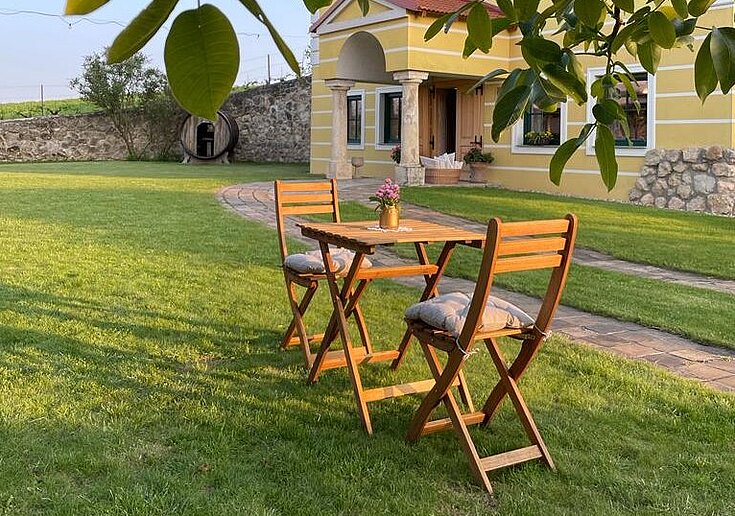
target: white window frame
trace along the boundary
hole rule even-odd
[[[347,93],[347,97],[361,97],[361,127],[360,132],[361,139],[360,144],[353,144],[347,143],[347,150],[364,150],[365,146],[365,120],[366,108],[365,104],[366,96],[364,89],[358,89],[354,90],[349,90]],[[349,106],[348,108],[348,114],[349,112]]]
[[[540,146],[528,145],[524,145],[524,115],[514,125],[512,131],[512,140],[511,153],[516,154],[532,154],[551,155],[555,153],[559,145],[546,145]],[[559,109],[560,111],[560,144],[564,143],[567,138],[567,103],[560,103]]]
[[[649,73],[640,65],[629,65],[628,68],[632,74],[642,72],[646,72],[648,85],[647,102],[647,141],[645,147],[615,147],[615,156],[645,156],[647,151],[655,148],[656,106],[656,100],[655,95],[656,89],[655,76]],[[604,74],[606,68],[591,68],[587,70],[587,77],[588,95],[592,83],[596,80],[599,75]],[[594,143],[596,131],[593,131],[587,140],[586,145],[586,155],[591,156],[595,155],[595,150]],[[594,123],[595,119],[592,113],[592,109],[595,103],[593,98],[590,95],[590,99],[587,103],[586,110],[586,117],[587,123]]]
[[[375,89],[375,143],[375,150],[392,150],[396,144],[390,143],[386,143],[383,141],[385,116],[384,115],[385,111],[383,105],[383,99],[385,94],[392,93],[402,93],[403,89],[402,86],[388,86],[384,87],[379,87]]]

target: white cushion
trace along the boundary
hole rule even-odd
[[[446,331],[455,337],[459,336],[465,323],[471,302],[471,296],[460,292],[454,292],[435,297],[429,300],[410,306],[405,313],[406,318],[412,320],[420,320],[429,325]],[[533,325],[534,321],[529,315],[515,305],[494,296],[490,296],[482,316],[482,322],[480,327],[481,331],[492,331],[506,328],[523,329]]]
[[[298,273],[313,274],[324,274],[326,271],[323,261],[321,251],[316,250],[303,253],[293,254],[286,257],[284,261],[284,266]],[[349,269],[355,256],[354,252],[341,248],[331,248],[330,253],[337,273],[346,273]],[[372,267],[372,263],[366,258],[364,258],[361,267],[366,268]]]

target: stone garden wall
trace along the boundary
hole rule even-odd
[[[310,127],[311,81],[308,77],[260,87],[232,94],[224,107],[237,121],[240,128],[240,140],[234,152],[234,159],[240,161],[308,162],[310,154]],[[109,160],[126,159],[127,153],[124,144],[114,131],[108,118],[102,113],[68,116],[56,116],[0,121],[0,162],[21,161]],[[175,155],[182,155],[178,140],[173,147]],[[172,121],[178,128],[180,118]],[[151,155],[156,156],[156,149],[151,149]]]
[[[310,158],[311,110],[311,79],[307,77],[273,84],[233,94],[222,108],[236,118],[240,131],[240,140],[234,151],[234,160],[243,161],[307,163]]]
[[[735,149],[713,146],[708,148],[694,147],[682,150],[670,149],[654,149],[647,152],[641,174],[630,194],[630,200],[634,203],[662,208],[711,213],[720,215],[735,216]]]

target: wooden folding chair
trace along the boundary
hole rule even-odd
[[[310,368],[313,362],[314,356],[311,351],[311,344],[321,342],[325,334],[308,334],[304,320],[304,316],[318,288],[319,282],[327,279],[326,273],[300,272],[287,266],[285,258],[289,257],[286,238],[286,217],[316,214],[331,214],[333,222],[341,222],[336,179],[328,181],[284,181],[276,180],[274,184],[276,217],[282,263],[289,303],[293,314],[292,320],[281,342],[281,349],[301,345],[306,368]],[[368,334],[364,317],[360,307],[356,304],[349,313],[355,317],[362,342],[367,352],[373,351]],[[299,302],[296,286],[304,287],[306,291]]]
[[[488,224],[487,239],[477,283],[469,305],[464,325],[453,332],[429,324],[419,319],[407,319],[409,330],[419,341],[436,381],[434,388],[428,393],[415,414],[408,431],[407,440],[414,442],[424,435],[450,428],[454,429],[469,460],[473,473],[487,491],[492,493],[492,488],[486,472],[539,458],[552,469],[556,468],[518,387],[518,382],[546,339],[553,316],[558,306],[571,262],[578,224],[576,216],[569,214],[565,219],[507,223],[502,223],[497,217]],[[495,273],[551,268],[552,272],[539,313],[534,320],[514,306],[504,308],[515,314],[520,313],[526,317],[511,324],[500,322],[504,327],[496,329],[488,321],[493,319],[490,312],[505,303],[489,296]],[[484,340],[500,378],[480,411],[463,414],[452,393],[451,389],[478,340]],[[482,458],[479,455],[468,431],[468,425],[480,423],[484,426],[488,424],[506,395],[510,398],[514,408],[532,445]],[[521,340],[521,348],[513,363],[508,367],[496,339],[503,336]],[[446,408],[450,418],[435,420],[428,419],[441,402]],[[434,348],[447,352],[448,359],[442,368]]]

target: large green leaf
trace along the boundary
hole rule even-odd
[[[109,2],[109,0],[67,0],[64,13],[66,15],[81,15],[90,13]]]
[[[694,70],[695,78],[695,87],[698,95],[702,102],[715,90],[718,82],[717,76],[710,50],[711,34],[708,34],[702,43],[696,57]]]
[[[682,19],[686,19],[689,14],[686,0],[671,0],[671,3],[678,16]]]
[[[110,62],[115,63],[121,62],[130,57],[141,49],[155,34],[170,15],[179,0],[153,0],[117,37],[108,51],[107,55]]]
[[[240,3],[244,5],[251,13],[256,18],[266,27],[270,34],[279,51],[288,64],[292,71],[298,75],[301,74],[300,66],[292,51],[280,35],[268,18],[256,0],[240,0]]]
[[[715,0],[691,0],[688,5],[688,10],[689,14],[695,17],[698,17],[702,15],[711,7]]]
[[[598,124],[596,129],[595,148],[595,153],[603,181],[609,192],[615,187],[618,171],[618,166],[615,155],[615,139],[609,127],[605,125]]]
[[[656,43],[663,48],[671,49],[676,41],[676,31],[674,26],[664,13],[656,11],[649,15],[649,29],[651,36]]]
[[[635,0],[613,0],[614,5],[619,8],[629,13],[633,13],[635,10]],[[680,1],[686,1],[682,0]]]
[[[567,163],[576,150],[586,141],[595,125],[593,124],[586,124],[577,138],[571,139],[563,143],[556,151],[551,159],[549,171],[551,181],[558,186],[560,185],[561,177],[564,169]]]
[[[524,56],[528,56],[527,62],[532,60],[538,63],[559,63],[562,55],[561,49],[558,44],[553,41],[540,37],[535,36],[522,39],[519,43],[523,50]]]
[[[710,48],[711,58],[723,93],[728,93],[735,83],[735,28],[729,27],[723,27],[719,28],[713,28],[711,34]]]
[[[559,65],[551,63],[543,67],[543,72],[551,83],[573,99],[580,105],[587,101],[587,92],[584,82],[580,81],[576,76],[567,71]]]
[[[596,27],[600,22],[605,11],[605,4],[600,0],[575,0],[574,7],[575,13],[581,22],[590,27]]]
[[[537,11],[540,1],[541,0],[515,0],[515,8],[516,14],[519,20],[526,20],[532,17]]]
[[[492,137],[494,141],[498,141],[501,133],[507,128],[517,121],[525,110],[527,104],[531,93],[531,89],[527,84],[522,84],[512,89],[505,94],[498,97],[493,113]]]
[[[444,27],[450,18],[451,14],[446,14],[433,22],[426,31],[424,35],[424,40],[428,41],[437,35]]]
[[[307,8],[312,14],[317,12],[320,8],[325,7],[331,4],[333,0],[302,0]]]
[[[468,37],[472,40],[473,44],[483,52],[488,53],[492,45],[492,24],[488,12],[482,3],[476,3],[470,10],[466,20],[467,25]]]
[[[369,13],[370,7],[370,0],[357,0],[362,12],[363,16],[365,16]]]
[[[206,4],[197,9],[185,11],[178,15],[171,28],[165,46],[165,61],[171,90],[178,102],[190,113],[212,120],[216,119],[217,111],[230,93],[239,69],[239,48],[236,34],[227,17],[218,9],[211,5]]]
[[[637,53],[640,64],[651,74],[655,74],[659,65],[661,56],[661,48],[653,41],[647,41],[649,42],[637,44]]]
[[[517,16],[515,8],[511,0],[497,0],[496,4],[498,6],[508,19],[515,21]]]

